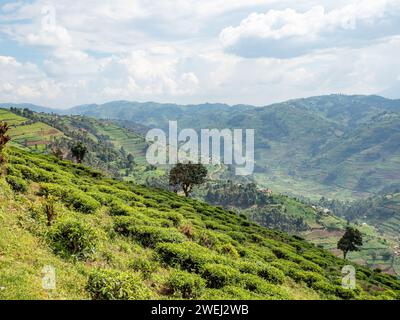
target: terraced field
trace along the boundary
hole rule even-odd
[[[127,153],[131,153],[134,157],[136,162],[141,163],[145,163],[145,152],[147,145],[144,137],[136,133],[120,127],[113,123],[108,121],[101,121],[93,125],[99,133],[109,137],[110,141],[119,149],[123,147]]]
[[[13,142],[22,146],[28,148],[36,150],[42,150],[56,138],[64,136],[63,132],[60,131],[42,122],[33,122],[28,119],[15,114],[7,110],[0,109],[0,121],[4,121],[9,124],[11,128],[9,132]]]

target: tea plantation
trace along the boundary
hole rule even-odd
[[[6,150],[7,163],[0,179],[0,299],[396,299],[400,298],[400,281],[394,277],[356,265],[357,286],[354,290],[344,289],[341,285],[341,268],[349,263],[297,237],[291,237],[283,233],[267,229],[249,221],[243,216],[165,191],[113,180],[90,168],[52,157],[34,154],[13,147]],[[44,266],[54,266],[56,273],[56,290],[44,290],[42,284]]]

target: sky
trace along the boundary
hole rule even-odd
[[[400,98],[400,0],[303,0],[142,0],[82,1],[58,0],[0,1],[0,102],[27,102],[55,108],[61,108],[90,103],[101,103],[114,100],[151,101],[190,104],[209,102],[263,105],[295,98],[335,93],[350,94],[378,94],[391,98]]]

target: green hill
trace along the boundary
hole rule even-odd
[[[72,160],[72,156],[70,152],[71,146],[78,141],[83,142],[88,149],[88,153],[84,159],[84,163],[104,171],[117,178],[142,182],[149,178],[157,177],[164,174],[164,170],[149,167],[145,158],[145,153],[147,146],[143,135],[118,125],[112,121],[102,120],[80,116],[72,116],[33,112],[27,109],[18,109],[13,107],[9,110],[0,109],[0,120],[9,123],[11,127],[10,134],[13,144],[40,153],[51,154],[55,148],[61,150],[64,158]],[[133,157],[133,162],[129,162],[127,158],[130,153]]]
[[[107,119],[131,120],[147,126],[166,129],[170,120],[177,120],[181,128],[254,128],[256,135],[255,151],[256,159],[256,171],[254,176],[257,183],[280,193],[290,193],[312,198],[316,200],[323,196],[344,199],[355,199],[369,196],[380,192],[386,188],[395,188],[399,186],[400,142],[400,101],[387,99],[377,96],[356,96],[331,95],[293,100],[264,107],[242,106],[231,106],[220,104],[209,104],[182,106],[173,104],[141,103],[122,101],[111,102],[101,105],[88,105],[76,107],[64,112],[80,114]]]
[[[0,177],[0,275],[0,299],[186,299],[190,298],[209,299],[399,299],[400,282],[394,277],[357,265],[357,286],[355,290],[344,289],[341,285],[341,268],[350,262],[344,261],[298,237],[291,237],[284,233],[270,230],[252,223],[243,216],[191,199],[184,198],[168,192],[110,179],[87,167],[52,157],[29,153],[14,147],[6,150],[7,162],[6,176]],[[44,266],[55,267],[57,289],[50,292],[41,287]]]
[[[208,183],[197,193],[198,197],[213,205],[220,205],[226,208],[244,214],[252,220],[268,228],[287,232],[294,235],[298,235],[330,251],[340,257],[342,253],[337,248],[337,241],[343,235],[349,219],[352,226],[360,230],[363,235],[363,246],[361,251],[349,253],[348,260],[374,268],[378,268],[385,272],[396,275],[400,271],[399,228],[400,207],[399,194],[393,194],[355,202],[350,204],[334,201],[325,200],[315,204],[283,195],[262,191],[254,184],[214,183]]]

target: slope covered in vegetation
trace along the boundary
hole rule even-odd
[[[288,101],[263,107],[210,104],[184,106],[172,104],[142,103],[119,101],[98,105],[83,106],[70,109],[68,112],[101,118],[132,120],[148,126],[167,129],[169,119],[176,119],[182,128],[193,128],[197,130],[204,128],[255,128],[256,182],[279,192],[289,192],[318,200],[322,196],[331,198],[352,199],[365,197],[389,187],[389,192],[398,187],[400,152],[400,101],[387,99],[377,96],[363,96],[329,95]]]
[[[273,193],[269,190],[257,188],[256,184],[235,184],[230,181],[226,183],[209,183],[198,191],[198,197],[213,205],[220,205],[228,209],[243,213],[252,220],[268,228],[282,231],[301,236],[314,243],[332,252],[339,257],[343,255],[337,248],[337,242],[344,232],[350,219],[350,224],[362,232],[363,236],[363,245],[360,251],[349,253],[348,259],[354,262],[374,268],[378,268],[387,273],[396,274],[400,271],[399,222],[400,209],[399,204],[399,194],[390,194],[350,203],[323,199],[314,205],[311,201],[292,198],[287,196]]]
[[[7,152],[8,163],[5,176],[0,179],[0,287],[0,298],[7,299],[71,298],[76,299],[168,299],[172,298],[229,299],[391,299],[399,298],[400,282],[394,277],[357,266],[357,286],[355,290],[344,289],[341,285],[341,268],[349,263],[301,239],[256,225],[243,216],[191,199],[184,198],[168,192],[144,187],[107,178],[92,169],[52,157],[33,154],[11,147]],[[42,267],[51,265],[56,269],[57,289],[50,292],[42,289]]]
[[[39,153],[51,154],[58,149],[65,159],[72,159],[71,147],[79,141],[85,144],[88,151],[84,159],[85,164],[107,172],[114,177],[138,182],[142,182],[149,178],[157,177],[164,174],[164,170],[157,170],[153,167],[149,166],[145,160],[145,153],[147,145],[143,136],[133,131],[117,125],[113,121],[101,120],[80,116],[62,116],[55,114],[37,113],[30,110],[11,107],[11,110],[0,109],[0,121],[5,121],[10,125],[11,129],[9,133],[13,144]]]

